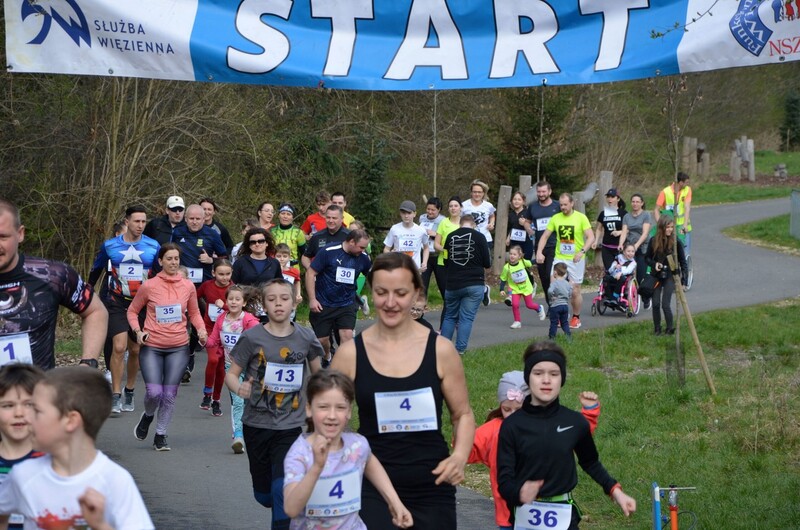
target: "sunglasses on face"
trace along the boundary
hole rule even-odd
[[[251,239],[249,242],[250,245],[259,244],[264,244],[266,243],[266,239],[262,239],[254,240]]]
[[[169,208],[170,211],[176,213],[183,212],[185,209],[182,207],[172,207],[174,208]]]

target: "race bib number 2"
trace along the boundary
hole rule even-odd
[[[567,504],[538,502],[534,502],[518,507],[515,512],[515,530],[568,530],[571,522],[572,510],[572,504]]]
[[[30,339],[27,333],[8,336],[0,337],[0,366],[18,362],[29,364],[33,364],[32,354],[30,344]]]

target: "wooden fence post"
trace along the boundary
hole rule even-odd
[[[492,265],[492,271],[494,275],[499,275],[505,262],[505,239],[507,234],[509,206],[512,194],[512,187],[507,185],[501,185],[498,197],[495,227],[493,238],[494,242]]]

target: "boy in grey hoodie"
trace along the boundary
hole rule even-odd
[[[566,278],[567,274],[567,266],[563,263],[556,263],[553,268],[553,278],[548,290],[550,305],[549,315],[550,321],[549,337],[551,340],[555,339],[559,324],[568,338],[571,339],[571,333],[569,325],[569,309],[570,298],[573,288]]]

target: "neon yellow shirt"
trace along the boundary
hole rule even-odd
[[[437,234],[441,236],[441,240],[442,246],[446,239],[447,235],[459,228],[459,224],[453,223],[450,219],[446,217],[440,223],[437,229]],[[444,261],[447,257],[447,250],[445,249],[439,253],[437,261],[437,265],[444,265]]]
[[[529,278],[528,271],[532,265],[530,261],[523,259],[512,265],[509,261],[504,266],[500,276],[500,280],[506,282],[506,290],[512,294],[516,294],[526,296],[533,293],[533,286]]]
[[[559,213],[553,216],[550,220],[547,226],[547,230],[552,231],[556,236],[556,241],[555,260],[571,261],[577,253],[584,249],[585,241],[584,234],[586,230],[591,230],[591,225],[587,217],[579,211],[573,211],[569,216]]]

